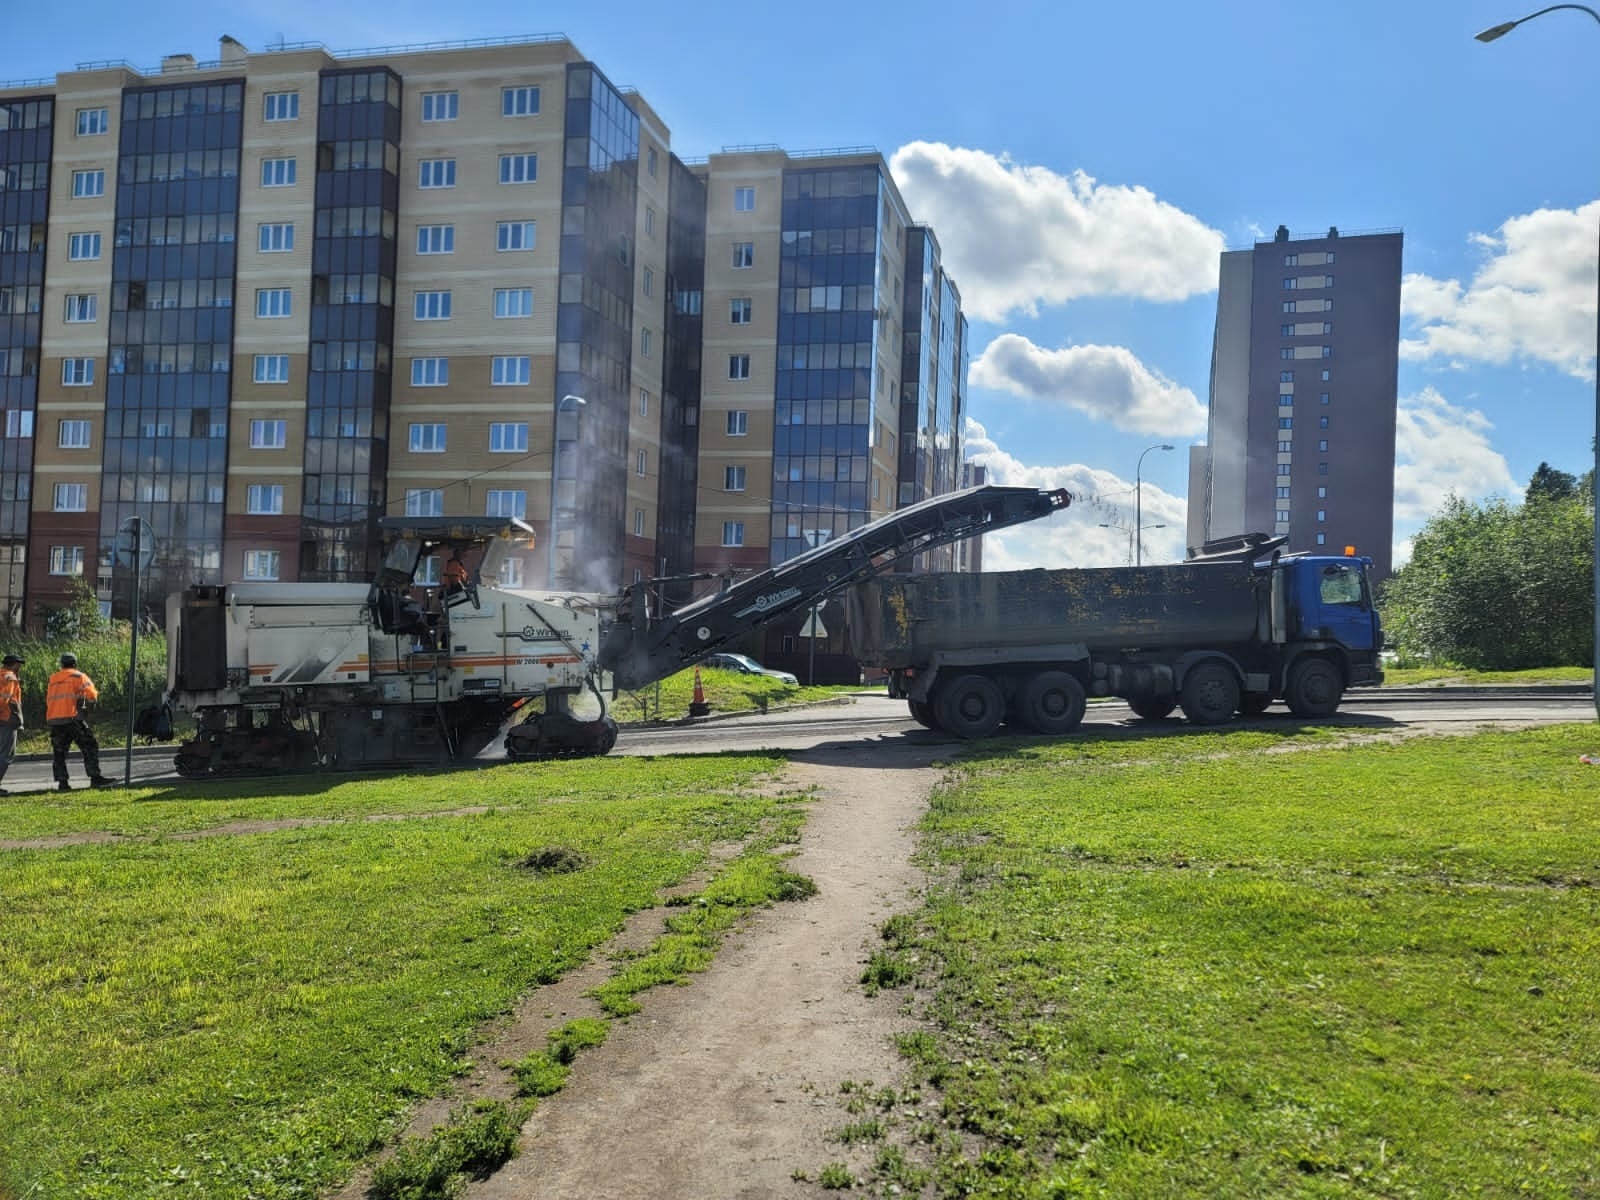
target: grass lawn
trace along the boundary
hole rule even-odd
[[[1600,751],[1600,732],[1588,726],[1330,748],[1326,733],[1208,732],[1153,741],[1076,740],[986,747],[962,759],[923,823],[924,851],[940,882],[923,912],[887,925],[881,958],[922,966],[932,1031],[906,1037],[902,1050],[943,1099],[935,1120],[907,1126],[930,1147],[940,1196],[1597,1196],[1600,1185],[1600,769],[1578,763],[1580,753]],[[880,1184],[904,1169],[899,1149],[887,1145],[879,1156]]]
[[[775,678],[719,669],[701,668],[702,688],[714,713],[749,712],[773,706],[831,699],[841,694],[860,690],[852,687],[790,685]],[[621,692],[612,705],[612,714],[619,723],[634,723],[646,720],[676,720],[687,716],[693,696],[694,671],[690,668],[662,680],[658,690],[653,686],[634,692]]]
[[[1476,684],[1513,684],[1590,683],[1595,676],[1591,667],[1554,667],[1507,671],[1483,671],[1444,666],[1421,666],[1417,667],[1385,667],[1385,686],[1415,686],[1427,684],[1471,685]]]
[[[575,968],[633,912],[705,866],[713,844],[745,845],[707,889],[715,906],[759,871],[748,852],[793,835],[802,811],[797,798],[760,795],[777,762],[759,755],[657,761],[619,758],[378,779],[289,780],[75,795],[73,807],[32,796],[0,800],[0,839],[107,831],[137,838],[0,853],[0,1198],[123,1198],[179,1194],[270,1199],[316,1196],[390,1138],[412,1104],[439,1093],[461,1066],[474,1031],[529,989]],[[320,823],[193,839],[168,837],[238,821],[316,821]],[[528,865],[557,858],[580,869],[548,874]]]

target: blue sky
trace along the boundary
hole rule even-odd
[[[1150,0],[1146,3],[813,3],[803,6],[615,1],[602,5],[274,0],[83,0],[71,6],[17,6],[0,47],[0,80],[45,77],[83,61],[114,58],[151,68],[168,52],[213,57],[222,32],[256,48],[281,40],[322,42],[333,50],[530,33],[565,33],[617,83],[637,86],[671,128],[674,149],[689,157],[744,143],[777,143],[791,150],[873,145],[888,157],[915,216],[935,225],[973,321],[972,445],[1002,481],[1070,486],[1088,500],[1076,512],[994,538],[991,565],[1120,563],[1131,524],[1134,466],[1146,446],[1170,441],[1180,449],[1145,456],[1143,504],[1148,559],[1180,557],[1188,455],[1207,394],[1218,250],[1245,247],[1283,222],[1296,233],[1400,227],[1405,235],[1396,551],[1447,495],[1518,494],[1541,460],[1577,474],[1593,463],[1596,243],[1600,206],[1600,24],[1580,11],[1552,12],[1485,46],[1472,34],[1540,7],[1522,0],[1349,0],[1335,7],[1252,0]]]

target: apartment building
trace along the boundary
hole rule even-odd
[[[11,623],[35,622],[82,578],[119,614],[128,611],[126,580],[112,553],[117,530],[132,516],[148,521],[159,545],[144,605],[193,582],[368,579],[381,549],[380,518],[486,515],[520,519],[536,530],[537,552],[507,568],[509,584],[607,592],[640,578],[760,569],[904,504],[956,486],[967,341],[957,290],[941,269],[933,231],[913,225],[880,155],[868,149],[792,156],[775,147],[735,148],[693,163],[672,154],[669,127],[637,92],[617,87],[565,38],[548,37],[334,54],[315,44],[253,52],[225,37],[211,62],[173,54],[156,71],[94,62],[41,83],[0,84],[0,470],[0,614]]]
[[[1373,558],[1380,578],[1391,571],[1402,233],[1398,231],[1341,235],[1336,227],[1320,237],[1295,238],[1281,225],[1272,240],[1222,254],[1206,443],[1191,447],[1187,532],[1189,546],[1253,531],[1287,535],[1289,551],[1343,553],[1347,546]]]

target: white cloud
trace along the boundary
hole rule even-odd
[[[903,146],[891,157],[890,168],[916,219],[933,225],[947,266],[961,290],[964,310],[974,319],[997,322],[1015,310],[1034,316],[1040,308],[1090,296],[1126,296],[1155,301],[1176,301],[1216,289],[1224,235],[1141,186],[1102,185],[1081,170],[1065,175],[982,151],[920,141]]]
[[[1486,256],[1468,285],[1419,274],[1406,275],[1402,288],[1402,312],[1412,323],[1412,336],[1401,341],[1401,357],[1412,359],[1476,360],[1502,364],[1520,358],[1552,364],[1577,377],[1592,378],[1595,346],[1597,254],[1596,228],[1600,221],[1600,200],[1575,209],[1543,209],[1507,220],[1494,235],[1474,234],[1472,240]]]
[[[1127,431],[1168,436],[1190,436],[1206,429],[1206,412],[1193,392],[1145,366],[1137,357],[1124,347],[1089,345],[1049,350],[1018,334],[1004,334],[994,339],[971,366],[969,378],[973,385],[1007,391],[1027,398],[1057,402]]]
[[[1397,409],[1395,488],[1395,518],[1397,522],[1422,522],[1439,512],[1449,494],[1473,500],[1497,493],[1514,496],[1520,493],[1504,457],[1490,445],[1488,435],[1493,426],[1480,411],[1454,406],[1434,388],[1426,388],[1418,394],[1402,398]],[[1396,544],[1397,555],[1403,547],[1409,559],[1409,539]]]
[[[1067,511],[985,536],[983,554],[985,571],[1014,570],[1038,567],[1079,567],[1125,565],[1131,557],[1130,533],[1135,521],[1135,485],[1110,471],[1081,464],[1038,466],[1025,464],[992,440],[984,426],[968,417],[965,429],[967,457],[988,469],[990,483],[1046,489],[1066,487],[1075,499]],[[1146,481],[1142,486],[1143,562],[1179,562],[1185,555],[1186,501]]]

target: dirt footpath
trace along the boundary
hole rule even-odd
[[[791,868],[817,882],[817,896],[763,910],[730,935],[708,972],[692,976],[688,986],[656,989],[640,996],[644,1011],[614,1025],[605,1045],[579,1055],[565,1090],[541,1103],[524,1131],[521,1153],[492,1178],[467,1188],[468,1200],[584,1197],[588,1200],[658,1200],[809,1195],[821,1189],[792,1177],[848,1156],[827,1136],[848,1121],[839,1089],[845,1081],[887,1087],[901,1072],[892,1036],[912,1024],[893,993],[868,999],[858,982],[884,919],[913,907],[922,877],[910,864],[913,826],[939,773],[930,767],[942,748],[863,743],[857,747],[798,754],[785,779],[818,792]]]

